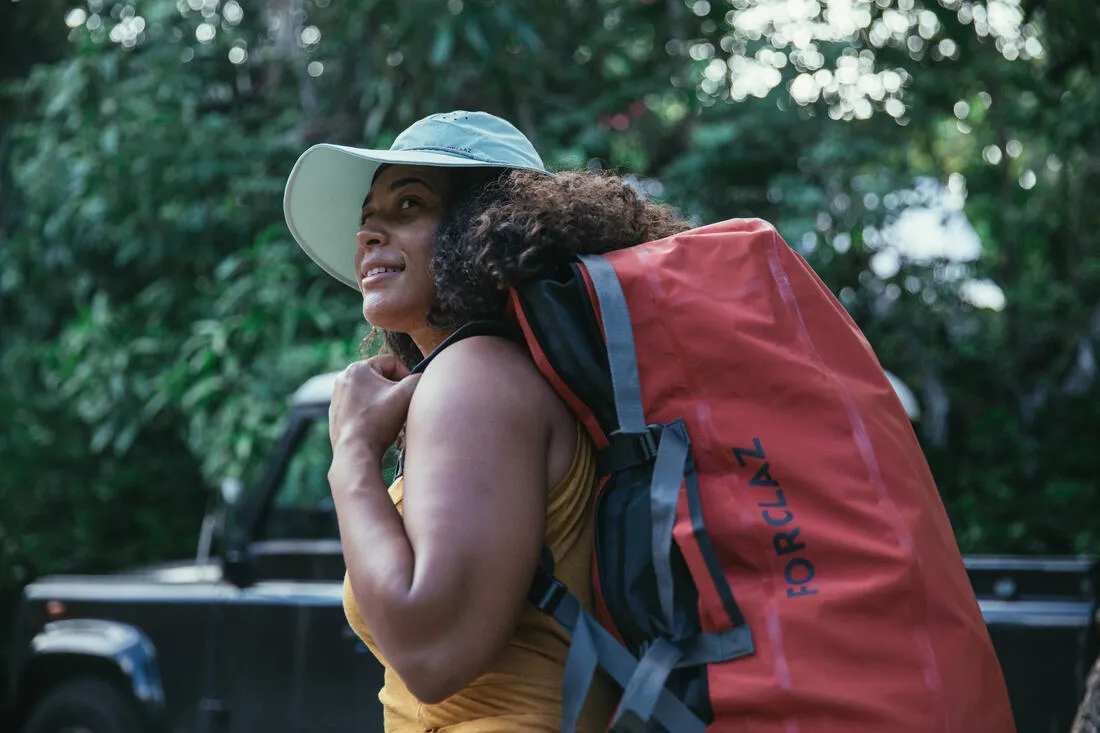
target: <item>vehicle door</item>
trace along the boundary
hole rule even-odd
[[[269,500],[259,514],[249,548],[254,579],[241,606],[240,632],[255,634],[260,640],[252,650],[264,663],[258,673],[268,677],[266,687],[286,696],[276,704],[286,714],[279,724],[262,729],[341,733],[382,733],[381,707],[377,697],[382,684],[382,668],[348,626],[342,604],[342,583],[345,569],[340,546],[337,520],[327,478],[332,455],[325,406],[295,409],[291,419],[292,440],[287,441],[286,460],[274,476]],[[251,722],[267,717],[241,686],[234,706],[243,705]],[[241,660],[236,666],[243,672],[252,665]]]

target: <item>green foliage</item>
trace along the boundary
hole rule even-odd
[[[0,55],[0,435],[0,579],[25,559],[42,569],[105,569],[191,551],[208,488],[225,476],[255,477],[276,433],[287,395],[306,377],[356,359],[364,330],[355,296],[325,277],[297,250],[282,222],[281,190],[296,154],[318,141],[384,146],[410,121],[439,109],[486,109],[518,122],[553,167],[616,167],[701,222],[755,215],[773,220],[843,300],[888,367],[917,390],[925,413],[918,430],[965,551],[1097,552],[1100,509],[1089,435],[1098,418],[1095,355],[1100,327],[1100,258],[1096,252],[1100,86],[1093,74],[1097,17],[1091,3],[1025,2],[1026,18],[1011,0],[858,0],[850,27],[795,22],[795,5],[777,0],[536,0],[522,4],[488,0],[113,1],[9,3],[0,0],[0,20],[19,31],[19,54]],[[898,223],[940,197],[946,185],[981,239],[981,251],[967,262],[919,256],[899,247]],[[1005,293],[1003,310],[971,304],[971,280],[991,280]]]

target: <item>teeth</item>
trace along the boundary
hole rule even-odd
[[[387,272],[400,272],[403,270],[400,268],[388,267],[375,267],[367,271],[366,277],[370,277],[376,274]]]

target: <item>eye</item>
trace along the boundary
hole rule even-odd
[[[399,209],[403,211],[409,210],[409,209],[420,206],[421,203],[418,199],[410,197],[403,197],[399,203]]]
[[[363,226],[369,219],[373,217],[374,213],[373,211],[362,211],[360,221],[360,226]]]

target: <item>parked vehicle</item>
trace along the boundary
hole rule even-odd
[[[307,380],[292,396],[285,429],[258,484],[246,490],[227,481],[203,524],[196,558],[107,576],[60,575],[41,578],[23,589],[10,634],[12,655],[4,676],[2,731],[124,733],[382,732],[382,718],[377,696],[383,670],[346,623],[341,604],[342,561],[336,520],[327,482],[330,458],[327,413],[335,373]],[[1068,730],[1097,650],[1097,563],[1091,559],[970,557],[966,564],[1003,665],[1021,733]]]
[[[1061,733],[1071,730],[1076,709],[1083,697],[1089,671],[1098,653],[1098,586],[1100,566],[1095,558],[1023,557],[986,556],[964,558],[971,581],[1004,672],[1019,733]]]

